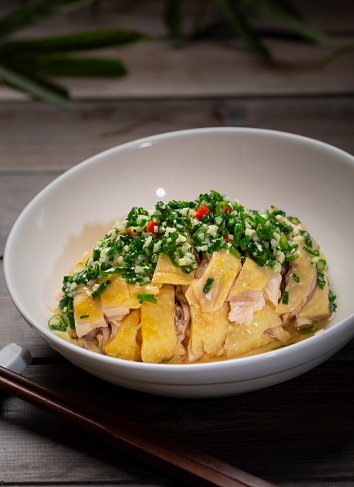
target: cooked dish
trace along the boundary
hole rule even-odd
[[[291,344],[318,331],[335,310],[335,296],[329,288],[325,258],[316,242],[299,220],[272,206],[270,210],[250,210],[214,190],[189,202],[173,200],[166,204],[159,202],[150,210],[134,207],[123,221],[117,221],[104,238],[96,243],[92,251],[85,253],[64,278],[58,308],[49,321],[49,327],[59,336],[89,350],[121,359],[154,363],[186,363],[227,359]]]

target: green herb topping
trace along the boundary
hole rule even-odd
[[[49,328],[52,330],[65,332],[67,328],[67,323],[64,317],[58,314],[56,314],[51,317],[48,322]]]
[[[301,282],[300,281],[299,275],[298,277],[294,272],[291,277],[292,277],[295,282],[297,283]]]
[[[209,277],[206,282],[203,289],[203,293],[207,294],[211,288],[213,284],[214,280],[214,279]]]
[[[97,299],[100,295],[107,287],[111,282],[112,281],[108,280],[106,281],[101,283],[96,290],[92,293],[92,297],[93,299]]]
[[[144,301],[149,302],[156,304],[157,303],[157,299],[155,298],[153,294],[137,294],[137,299],[139,299],[139,303],[142,304]]]
[[[311,250],[312,240],[296,217],[286,217],[285,212],[273,206],[268,210],[253,210],[245,208],[236,200],[232,201],[226,196],[212,190],[208,193],[202,194],[194,201],[183,201],[157,202],[150,211],[139,207],[133,207],[125,220],[117,221],[111,230],[94,247],[84,267],[79,265],[72,276],[64,276],[62,289],[64,294],[59,304],[59,311],[68,318],[71,327],[75,328],[73,309],[73,298],[77,288],[81,284],[93,287],[92,298],[97,299],[110,283],[109,276],[113,274],[119,274],[130,284],[136,284],[143,287],[151,282],[159,255],[164,254],[168,255],[175,266],[181,268],[184,273],[189,274],[197,269],[197,259],[210,256],[214,252],[224,248],[238,258],[250,257],[260,266],[267,266],[279,273],[287,262],[291,262],[298,258],[297,248],[305,243],[304,249],[311,254],[320,274],[326,263],[320,257],[319,250]],[[147,294],[142,294],[140,300],[154,302],[155,297],[146,298]],[[208,292],[213,282],[207,282],[203,292]],[[109,280],[96,283],[107,275]],[[317,281],[322,285],[321,275]]]

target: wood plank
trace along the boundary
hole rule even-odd
[[[353,378],[353,369],[344,365],[328,362],[303,376],[270,388],[239,396],[200,401],[156,397],[107,384],[66,363],[61,363],[51,366],[30,366],[25,375],[56,388],[79,397],[99,407],[152,428],[202,450],[232,464],[279,485],[325,485],[340,478],[344,482],[353,480],[352,458],[354,453],[353,396],[342,392],[350,389]],[[115,453],[111,448],[70,426],[12,398],[2,398],[0,450],[3,458],[2,484],[39,483],[43,472],[55,483],[90,483],[100,481],[100,485],[116,481],[133,485],[144,485],[143,480],[147,478],[155,485],[166,485],[166,480],[130,459]],[[299,398],[306,407],[298,408]],[[312,392],[316,383],[316,395]]]
[[[57,176],[59,172],[44,171],[39,174],[24,171],[20,174],[9,171],[7,172],[2,172],[0,178],[0,220],[1,224],[0,235],[0,255],[3,255],[5,245],[7,237],[16,219],[27,204],[34,196]]]
[[[61,32],[68,32],[79,31],[92,28],[97,25],[101,28],[108,28],[114,25],[122,28],[138,30],[158,37],[167,36],[167,32],[163,19],[163,12],[164,4],[163,0],[135,0],[134,4],[123,0],[100,0],[93,6],[85,6],[70,12],[49,19],[27,29],[20,37],[31,37],[43,35],[50,33],[57,34]],[[316,29],[320,29],[332,35],[353,32],[353,25],[351,15],[353,11],[353,5],[351,0],[337,0],[334,8],[332,0],[294,0],[292,2],[310,25]],[[185,34],[190,34],[193,17],[198,7],[198,0],[190,0],[185,7],[185,12],[184,30]],[[211,1],[206,11],[203,25],[221,20],[220,9]],[[21,4],[22,0],[2,0],[0,6],[0,17],[8,13]],[[280,25],[264,17],[258,16],[249,9],[248,14],[253,23],[280,27]]]
[[[316,63],[328,53],[328,49],[315,46],[281,41],[270,41],[266,43],[274,54],[275,63],[271,65],[250,54],[236,41],[223,41],[222,45],[208,41],[189,45],[182,49],[172,49],[169,41],[151,41],[141,44],[108,50],[98,56],[112,56],[120,58],[127,64],[130,74],[122,78],[63,78],[54,80],[63,84],[69,91],[73,99],[123,99],[129,97],[141,98],[190,97],[198,98],[216,96],[249,96],[256,95],[279,96],[301,94],[353,94],[353,65],[354,53],[348,54],[320,69]],[[27,96],[3,86],[0,90],[0,100],[5,101],[26,100]],[[340,42],[349,42],[350,38],[341,38]]]
[[[163,0],[135,0],[133,4],[124,0],[100,0],[93,6],[84,6],[75,10],[44,21],[39,24],[26,29],[24,33],[16,34],[15,37],[35,37],[80,31],[95,28],[108,28],[114,26],[141,31],[156,37],[167,37],[167,32],[163,19],[163,12],[164,4]],[[311,26],[332,35],[346,34],[353,33],[353,24],[352,19],[353,5],[351,0],[337,0],[334,8],[332,0],[293,0],[293,4]],[[198,0],[190,0],[185,4],[184,33],[188,36],[192,30],[193,17],[198,7]],[[220,9],[211,1],[206,10],[203,26],[221,21]],[[253,24],[257,26],[281,29],[281,25],[264,17],[258,16],[249,9],[248,14]],[[0,6],[0,17],[8,13],[21,4],[21,0],[2,0]]]
[[[251,16],[252,23],[266,33],[265,42],[274,55],[274,64],[269,65],[250,53],[223,28],[219,29],[219,37],[203,39],[197,42],[185,42],[181,48],[176,48],[168,37],[162,19],[163,5],[161,1],[138,2],[130,6],[126,2],[100,1],[96,9],[87,7],[48,20],[21,33],[17,37],[26,38],[117,26],[141,31],[153,36],[154,40],[129,46],[106,50],[96,55],[110,55],[123,59],[129,70],[129,76],[120,79],[70,78],[57,80],[68,87],[74,99],[98,98],[102,99],[135,97],[144,98],[175,96],[191,97],[268,95],[353,93],[353,64],[354,54],[348,54],[320,70],[316,64],[329,50],[303,42],[287,41],[275,35],[285,29],[265,19]],[[332,1],[323,2],[319,0],[308,2],[301,0],[296,5],[311,25],[334,35],[339,43],[345,43],[353,38],[353,13],[351,0],[339,0],[334,13]],[[6,87],[0,87],[0,101],[28,100],[26,95]],[[220,23],[221,16],[215,5],[207,11],[206,26],[210,21]],[[197,6],[195,1],[188,8],[185,23],[186,32],[190,31],[193,12]],[[0,14],[9,10],[13,3],[8,0],[0,5]]]
[[[66,112],[41,104],[12,103],[4,104],[0,111],[0,170],[10,171],[21,170],[62,171],[104,150],[135,139],[160,133],[184,129],[215,126],[242,126],[281,130],[319,139],[354,154],[353,124],[354,120],[354,97],[299,97],[279,98],[275,97],[207,99],[201,100],[174,99],[170,100],[127,100],[103,102],[75,102],[70,110]],[[30,197],[22,192],[26,190],[25,184],[19,186],[21,203]],[[5,191],[9,184],[7,179],[1,191]],[[7,178],[16,177],[9,174]],[[49,173],[46,180],[51,179]],[[29,190],[34,195],[30,185]],[[36,188],[42,183],[38,182]]]

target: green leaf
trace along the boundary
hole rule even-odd
[[[263,15],[267,16],[272,15],[284,15],[298,20],[303,21],[303,17],[298,10],[294,7],[290,1],[286,0],[242,0],[247,4],[252,7]]]
[[[0,38],[4,38],[13,33],[19,30],[40,22],[48,17],[74,9],[87,4],[91,3],[96,0],[33,0],[25,3],[1,19],[0,20]]]
[[[339,47],[330,53],[319,61],[318,64],[321,68],[325,66],[336,59],[350,52],[354,51],[354,41],[352,41]]]
[[[184,0],[165,0],[164,15],[164,20],[167,27],[172,38],[175,42],[180,43],[182,36],[182,25],[185,2]]]
[[[224,16],[236,34],[240,36],[250,50],[268,59],[271,57],[269,51],[263,44],[257,33],[249,23],[245,15],[233,0],[216,0]]]
[[[310,41],[321,45],[330,46],[336,45],[333,39],[322,33],[317,31],[309,26],[302,18],[302,17],[292,5],[291,3],[286,0],[243,0],[246,4],[250,6],[260,14],[282,24],[291,29],[304,38]]]
[[[27,53],[46,53],[59,52],[76,51],[98,49],[118,45],[122,45],[148,39],[149,37],[134,31],[129,31],[117,28],[73,34],[23,41],[8,42],[0,48],[0,56],[18,54],[23,55]]]
[[[58,55],[49,55],[45,56],[40,56],[32,58],[29,57],[24,59],[15,59],[11,62],[10,67],[19,69],[22,72],[29,72],[33,71],[37,73],[64,76],[122,76],[126,74],[126,69],[124,65],[120,60],[99,58],[77,58]]]
[[[0,78],[7,84],[15,88],[30,94],[34,97],[46,102],[65,109],[69,107],[69,97],[67,91],[63,88],[37,76],[37,75],[27,73],[25,74],[14,70],[0,63]]]

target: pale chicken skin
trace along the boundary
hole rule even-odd
[[[251,324],[254,314],[265,306],[266,302],[274,307],[278,304],[281,295],[280,291],[281,277],[280,273],[276,273],[270,268],[265,268],[258,265],[250,258],[246,258],[238,278],[236,280],[227,298],[230,303],[231,309],[229,315],[229,321],[236,323],[244,324],[247,326]]]
[[[190,202],[172,201],[166,204],[159,202],[150,211],[135,206],[124,221],[118,220],[110,231],[89,252],[85,252],[64,278],[57,311],[49,321],[50,328],[60,337],[92,352],[104,354],[111,358],[149,363],[178,364],[230,359],[286,345],[297,340],[304,327],[315,333],[317,323],[330,318],[335,308],[335,298],[329,287],[326,261],[317,244],[298,220],[273,207],[269,210],[249,210],[224,195],[211,191]]]

